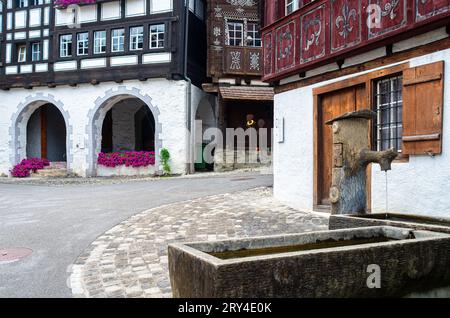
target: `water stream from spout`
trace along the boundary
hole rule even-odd
[[[386,203],[385,201],[386,206],[385,207],[386,211],[384,212],[389,213],[388,208],[388,202],[389,204],[388,197],[388,171],[385,171],[385,197]]]

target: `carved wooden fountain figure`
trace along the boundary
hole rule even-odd
[[[370,110],[361,110],[354,112],[348,113],[333,119],[325,124],[332,125],[333,131],[333,156],[332,185],[330,191],[330,198],[332,205],[332,214],[346,214],[365,213],[367,209],[366,186],[366,169],[369,163],[378,163],[383,171],[391,170],[391,164],[398,154],[392,149],[385,151],[371,151],[369,139],[370,127],[369,123],[371,119],[375,118],[376,114]]]

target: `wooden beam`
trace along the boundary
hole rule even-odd
[[[209,93],[218,93],[219,89],[218,90],[218,85],[210,84],[202,84],[202,88],[204,92]]]
[[[396,53],[390,56],[386,56],[357,65],[348,67],[341,70],[332,71],[294,82],[282,85],[278,85],[274,83],[276,87],[274,92],[277,94],[292,90],[316,84],[322,82],[353,74],[362,72],[401,62],[406,61],[410,59],[450,48],[450,37],[421,46],[409,50]]]

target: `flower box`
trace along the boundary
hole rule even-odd
[[[128,152],[100,153],[97,162],[98,166],[97,171],[97,176],[107,177],[116,176],[149,176],[157,174],[157,169],[155,165],[155,152],[137,151],[126,151]]]
[[[102,177],[114,177],[137,176],[152,176],[157,174],[157,170],[155,165],[144,167],[133,167],[129,166],[129,167],[125,166],[109,167],[98,165],[97,172],[97,176]]]

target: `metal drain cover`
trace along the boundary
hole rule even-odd
[[[0,249],[0,264],[4,262],[12,262],[20,260],[27,257],[32,254],[32,250],[27,248],[12,248],[8,249]]]

